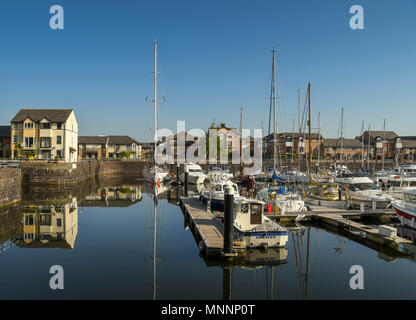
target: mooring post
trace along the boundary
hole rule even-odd
[[[179,167],[180,167],[179,163],[177,163],[176,174],[176,184],[179,185]]]
[[[223,300],[231,300],[232,298],[232,268],[230,267],[223,267]]]
[[[184,178],[185,182],[184,180],[185,186],[185,197],[188,197],[188,182],[189,174],[189,170],[185,165],[185,170],[184,168],[185,172],[184,174],[185,180]]]
[[[231,254],[233,245],[233,228],[234,196],[234,191],[233,187],[229,186],[225,189],[224,198],[224,254]]]

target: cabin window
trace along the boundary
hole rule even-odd
[[[241,212],[244,213],[248,213],[249,211],[249,204],[245,203],[243,203],[241,207]]]
[[[415,187],[416,185],[416,181],[410,181],[410,185],[409,183],[410,187]]]
[[[259,204],[251,204],[251,213],[254,214],[262,214],[261,209],[262,206]]]
[[[409,202],[414,203],[416,204],[416,194],[405,193],[404,196],[405,201]]]
[[[216,185],[215,187],[215,191],[222,191],[222,186],[220,185]]]

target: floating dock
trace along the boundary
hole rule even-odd
[[[301,221],[305,220],[314,221],[340,230],[355,237],[359,237],[377,245],[381,247],[387,247],[397,251],[402,252],[403,245],[411,244],[412,242],[395,234],[388,236],[381,233],[379,228],[366,225],[352,220],[367,217],[388,220],[396,218],[393,210],[372,210],[366,209],[365,211],[318,207],[313,207],[311,211],[286,213],[281,215],[265,214],[270,218],[278,220],[282,222]],[[189,226],[198,245],[200,251],[207,257],[220,257],[223,250],[224,236],[224,225],[218,220],[224,215],[221,213],[212,213],[207,211],[205,206],[200,203],[198,196],[191,196],[189,197],[180,197],[180,206],[185,218],[185,224]],[[234,246],[233,251],[236,255],[245,248]]]

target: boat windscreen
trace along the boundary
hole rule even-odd
[[[355,191],[372,190],[376,190],[378,189],[376,185],[377,184],[371,183],[358,183],[356,184],[350,184],[349,187],[351,191]]]

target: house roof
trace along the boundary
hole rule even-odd
[[[298,139],[300,137],[305,137],[305,139],[308,139],[309,136],[308,133],[302,133],[296,132],[298,133],[285,132],[287,133],[279,133],[276,135],[280,138],[289,137],[294,137],[294,139]],[[316,133],[311,133],[311,139],[314,140],[318,140],[319,137],[322,141],[323,139],[322,135]],[[273,137],[274,133],[271,133],[271,134],[264,137],[264,140],[267,140],[268,138],[273,139]]]
[[[21,109],[10,122],[22,122],[28,118],[35,122],[39,122],[41,120],[45,118],[52,122],[65,122],[73,111],[73,109]]]
[[[139,144],[137,141],[128,136],[79,136],[78,139],[78,144],[104,144],[125,145],[130,145],[134,143]]]
[[[0,126],[0,137],[10,137],[11,135],[11,126]]]
[[[416,149],[416,139],[404,139],[404,137],[401,138],[403,148],[407,148]]]
[[[379,137],[384,137],[384,134],[387,140],[392,140],[398,137],[400,137],[393,131],[371,131],[370,129],[370,136],[374,137],[372,138]],[[365,139],[368,135],[368,131],[364,131],[364,134],[363,132]]]
[[[79,136],[78,139],[78,144],[106,144],[108,139],[108,137],[106,136]]]
[[[346,148],[358,148],[362,146],[360,142],[358,140],[354,139],[345,139],[344,137],[343,142],[343,147]],[[341,139],[325,139],[323,142],[323,146],[326,147],[337,148],[341,148]]]
[[[137,141],[128,136],[108,136],[109,140],[108,139],[108,144],[125,145],[130,145],[134,143],[136,144],[140,144]]]

